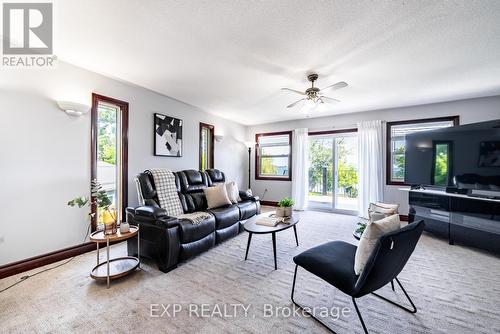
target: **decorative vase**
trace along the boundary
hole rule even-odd
[[[293,207],[291,206],[289,207],[285,207],[284,210],[284,216],[287,217],[291,217],[293,212]]]
[[[120,232],[123,233],[128,233],[130,231],[130,227],[129,223],[125,221],[120,224]]]
[[[117,229],[116,210],[114,216],[111,210],[104,210],[102,213],[102,218],[104,226],[104,234],[106,235],[110,235],[115,234],[117,233]]]
[[[117,223],[115,222],[111,222],[113,223],[105,223],[104,226],[104,234],[107,235],[112,235],[117,233]]]
[[[276,210],[276,217],[285,217],[285,208],[283,207],[277,207]]]

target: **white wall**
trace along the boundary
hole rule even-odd
[[[496,119],[500,119],[500,96],[461,100],[457,101],[399,108],[379,110],[334,116],[266,124],[249,127],[247,133],[247,140],[255,140],[255,134],[260,133],[292,130],[298,128],[308,128],[312,130],[323,130],[356,128],[356,123],[363,120],[373,120],[394,121],[460,115],[460,124],[464,124]],[[283,197],[291,195],[291,181],[271,181],[255,180],[255,174],[252,169],[252,188],[255,194],[262,195],[266,189],[268,190],[264,200],[277,201]],[[398,190],[399,186],[387,186],[384,179],[384,201],[401,203],[401,213],[405,215],[408,211],[408,194]],[[252,159],[256,157],[252,153]]]
[[[129,205],[136,205],[137,201],[133,177],[145,169],[153,167],[165,167],[173,170],[188,169],[198,169],[198,133],[199,121],[215,125],[216,132],[225,134],[223,142],[215,144],[215,167],[226,172],[228,179],[236,180],[241,187],[247,183],[247,153],[243,143],[246,127],[208,114],[196,108],[165,96],[60,62],[56,70],[0,70],[0,202],[2,215],[0,226],[0,265],[81,243],[86,227],[85,210],[66,207],[66,202],[76,196],[88,194],[90,175],[90,113],[80,118],[70,117],[57,108],[55,100],[66,100],[84,103],[90,106],[92,92],[129,102]],[[153,115],[157,112],[184,119],[183,137],[183,158],[153,156]]]

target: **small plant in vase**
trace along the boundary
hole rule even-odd
[[[87,206],[92,207],[93,204],[101,214],[100,215],[102,222],[104,225],[104,234],[115,234],[117,231],[117,219],[116,210],[112,209],[111,208],[112,203],[105,190],[102,189],[102,185],[96,180],[91,180],[91,196],[89,197],[83,196],[74,198],[74,199],[69,201],[67,205],[72,207],[77,206],[80,208]],[[96,213],[89,212],[89,218],[93,218]]]
[[[294,202],[293,200],[287,197],[278,202],[278,206],[276,210],[276,216],[279,217],[291,217],[293,208]]]
[[[367,224],[367,222],[363,221],[361,221],[357,223],[358,226],[356,230],[355,229],[355,233],[359,235],[360,236],[361,236],[366,228]]]

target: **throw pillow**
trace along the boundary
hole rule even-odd
[[[357,276],[361,274],[376,245],[377,241],[385,234],[400,229],[400,224],[399,215],[396,214],[380,220],[368,223],[360,239],[355,255],[354,270]]]
[[[203,189],[206,199],[207,199],[208,209],[212,209],[231,204],[231,202],[228,196],[226,188],[224,184],[222,184],[212,187],[208,187]]]
[[[236,182],[232,181],[227,183],[226,184],[226,188],[228,196],[228,197],[233,204],[239,203],[237,202],[241,200],[241,199],[239,195],[239,190],[237,185]]]
[[[369,214],[369,218],[370,222],[378,221],[383,219],[387,217],[388,216],[382,213],[372,212]]]
[[[399,208],[399,204],[390,204],[377,202],[375,203],[370,203],[369,210],[369,211],[377,213],[383,213],[381,214],[391,215],[397,213]]]

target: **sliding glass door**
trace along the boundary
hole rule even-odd
[[[309,140],[310,140],[309,161],[309,209],[314,209],[352,213],[357,213],[358,177],[357,139],[356,132],[345,133],[311,134]]]

